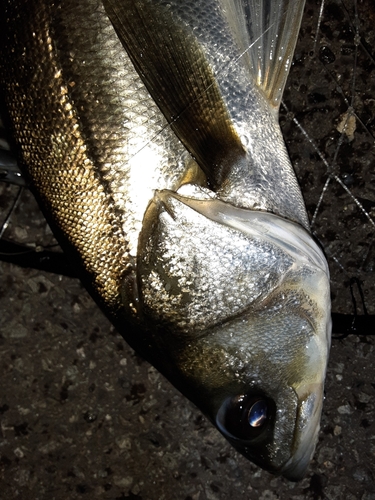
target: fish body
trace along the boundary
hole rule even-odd
[[[21,5],[2,0],[4,15],[1,21],[1,85],[20,162],[34,192],[59,241],[80,270],[81,279],[127,341],[200,408],[240,452],[265,469],[295,480],[303,477],[315,447],[319,426],[330,337],[329,273],[325,258],[309,233],[307,215],[277,121],[279,103],[292,56],[304,3],[280,2],[272,6],[265,2],[210,0],[206,2],[137,0],[120,2],[27,0]]]

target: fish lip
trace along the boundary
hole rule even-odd
[[[299,455],[297,459],[295,455],[292,456],[281,469],[279,473],[287,479],[294,482],[297,482],[301,480],[305,477],[315,450],[317,437],[319,432],[320,426],[318,426],[316,433],[311,440],[308,446],[307,451],[305,450],[303,454]]]
[[[294,448],[290,458],[281,468],[280,474],[289,480],[294,481],[299,481],[305,476],[312,458],[314,454],[320,429],[320,424],[323,401],[323,383],[314,383],[302,387],[296,390],[299,401],[297,413],[297,423],[294,438]]]
[[[281,469],[280,474],[290,481],[294,482],[298,482],[304,478],[307,472],[310,462],[312,455],[307,458],[303,458],[297,462],[293,462],[289,465],[285,466]],[[312,452],[312,454],[315,449],[315,444]]]

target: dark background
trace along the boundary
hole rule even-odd
[[[317,451],[306,478],[297,485],[269,475],[239,456],[190,402],[184,398],[157,372],[132,351],[103,316],[77,280],[0,262],[0,498],[49,499],[53,500],[90,498],[147,500],[300,499],[318,499],[375,500],[375,440],[374,407],[375,398],[374,333],[370,326],[364,335],[351,335],[344,339],[334,339],[329,363],[321,431]],[[354,277],[360,282],[368,312],[375,315],[375,228],[375,180],[374,157],[375,113],[375,6],[372,0],[358,1],[326,1],[318,30],[320,2],[308,1],[294,63],[284,96],[287,109],[281,110],[281,122],[290,154],[301,184],[314,231],[324,247],[331,268],[333,308],[334,313],[353,314],[353,304],[349,284]],[[25,191],[4,237],[23,243],[52,244],[53,238],[30,193]],[[17,187],[0,183],[0,224],[18,191]],[[336,129],[343,117],[352,115],[349,126],[343,134]],[[359,313],[363,314],[359,290],[355,284],[354,291]],[[303,133],[293,119],[300,123],[312,142]],[[357,2],[358,23],[354,15]]]

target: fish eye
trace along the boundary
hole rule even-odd
[[[219,410],[217,416],[216,421],[219,428],[225,435],[229,435],[236,438],[244,440],[251,440],[260,436],[266,428],[268,428],[274,412],[274,403],[268,398],[262,395],[249,395],[245,394],[226,399]]]

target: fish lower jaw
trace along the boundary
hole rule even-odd
[[[320,429],[320,424],[316,428],[316,432],[312,438],[307,448],[302,453],[298,453],[290,458],[282,468],[280,474],[290,481],[300,481],[305,475],[308,469],[310,463],[315,451],[318,434]]]
[[[323,398],[323,383],[319,384],[315,383],[302,387],[296,391],[299,398],[299,403],[297,413],[297,424],[294,439],[294,449],[290,458],[281,469],[280,473],[289,480],[294,481],[300,481],[305,475],[316,448],[320,426]]]

